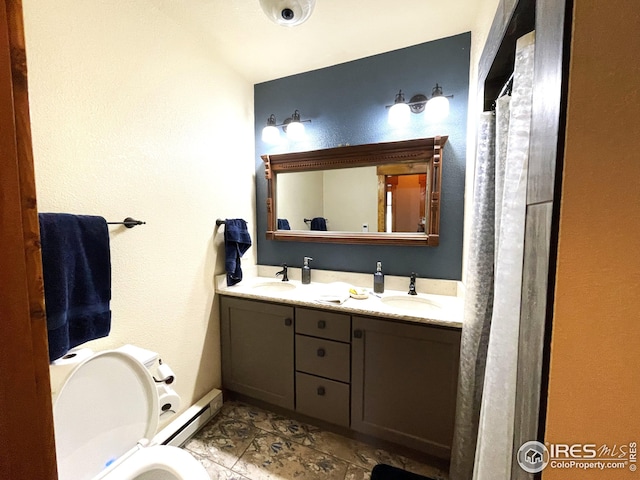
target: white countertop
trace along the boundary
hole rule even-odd
[[[462,328],[463,300],[461,296],[429,293],[418,291],[418,296],[409,296],[407,291],[385,289],[382,295],[373,294],[370,288],[364,288],[369,296],[365,299],[348,298],[342,304],[319,301],[323,294],[336,292],[347,298],[349,284],[358,287],[357,283],[345,282],[316,282],[306,285],[295,279],[285,282],[271,276],[258,276],[246,278],[234,286],[226,286],[226,275],[216,276],[216,292],[222,295],[282,303],[360,315],[389,318],[417,323],[429,324],[453,328]],[[400,303],[406,299],[423,299],[429,303],[416,303],[406,307],[391,306],[383,302],[381,297],[399,297]],[[286,290],[278,290],[283,282],[292,286]]]

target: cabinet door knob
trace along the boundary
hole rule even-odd
[[[321,386],[320,385],[317,389],[317,394],[320,396],[324,396],[325,394],[325,388]]]
[[[317,352],[317,356],[320,357],[324,357],[325,355],[325,349],[323,348],[318,348]]]
[[[358,330],[354,330],[353,334],[354,338],[361,338],[363,337],[363,333],[362,330],[356,329]]]
[[[285,326],[291,326],[292,324],[292,319],[290,318],[285,318],[284,322],[285,324]]]
[[[321,329],[325,329],[326,327],[326,322],[323,320],[319,320],[317,324],[318,328]]]

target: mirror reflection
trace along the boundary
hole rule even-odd
[[[361,232],[425,232],[426,217],[425,212],[427,176],[427,163],[423,163],[400,167],[391,165],[362,167],[306,172],[283,173],[278,176],[277,206],[278,230]]]
[[[429,138],[332,148],[320,150],[262,156],[267,182],[267,238],[272,240],[347,243],[435,246],[439,244],[440,196],[442,149],[447,140],[446,135]]]

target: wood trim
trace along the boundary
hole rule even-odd
[[[0,339],[0,370],[4,373],[0,390],[0,408],[3,413],[0,420],[0,468],[6,478],[57,479],[48,358],[48,350],[38,223],[28,101],[25,45],[23,28],[22,5],[19,0],[1,0],[0,18],[0,150],[2,157],[0,164],[0,249],[3,253],[3,265],[0,271],[0,283],[2,290],[0,297],[0,315],[4,331]]]
[[[435,137],[394,142],[378,143],[301,152],[260,156],[265,164],[265,175],[267,182],[267,227],[266,238],[272,240],[329,243],[428,246],[439,245],[440,193],[442,166],[442,149],[449,136],[435,136]],[[330,231],[329,232],[277,230],[277,209],[276,198],[278,173],[310,171],[368,166],[377,166],[395,164],[413,165],[419,162],[427,164],[426,173],[431,180],[429,196],[430,202],[429,214],[425,233],[344,232]],[[380,228],[380,217],[378,223]]]

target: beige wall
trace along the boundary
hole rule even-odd
[[[636,3],[627,1],[575,0],[574,34],[571,55],[567,132],[563,179],[546,432],[545,441],[555,443],[587,443],[619,445],[640,441],[640,197],[639,120],[640,102],[640,45],[638,38],[640,19]],[[547,467],[543,476],[545,480],[570,478],[599,479],[637,478],[629,469],[600,471],[555,470]]]
[[[159,352],[177,375],[175,388],[182,397],[182,410],[221,382],[218,311],[214,299],[214,274],[224,272],[222,228],[215,233],[215,219],[242,217],[255,229],[253,125],[253,87],[228,68],[182,26],[167,18],[150,0],[95,2],[60,0],[24,0],[24,8],[29,74],[29,90],[39,211],[102,215],[109,221],[120,221],[129,215],[148,223],[130,230],[120,227],[111,227],[113,329],[109,337],[85,345],[99,350],[130,343]],[[243,265],[256,264],[253,247],[243,258]]]
[[[304,222],[305,218],[309,219],[320,216],[324,216],[323,205],[323,172],[319,171],[312,172],[295,172],[277,175],[277,196],[276,203],[277,217],[287,219],[292,230],[309,230],[309,225]]]
[[[370,232],[377,232],[378,188],[377,184],[378,180],[376,167],[359,167],[336,170],[328,170],[324,172],[324,212],[329,221],[328,226],[329,230],[360,232],[364,223],[368,224]]]

